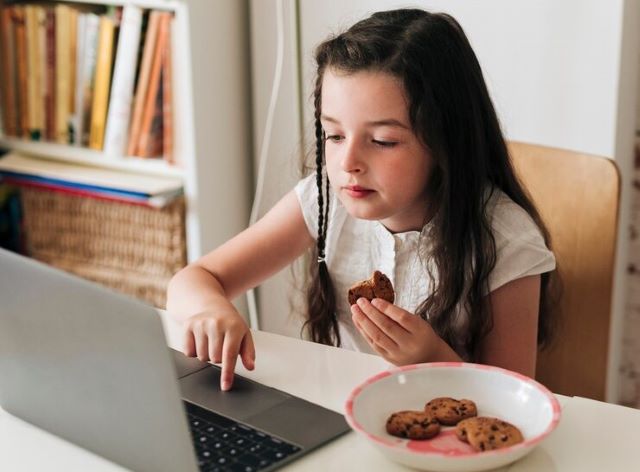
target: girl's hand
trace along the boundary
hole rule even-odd
[[[244,366],[249,370],[253,370],[255,366],[255,349],[250,330],[242,316],[233,309],[225,313],[206,311],[190,317],[184,321],[183,326],[185,330],[185,344],[184,353],[190,357],[196,357],[202,361],[222,362],[221,385],[221,390],[229,390],[232,384],[235,366],[239,354]]]
[[[365,298],[360,298],[351,308],[353,322],[363,336],[375,351],[388,361],[396,365],[404,365],[445,359],[437,359],[438,354],[443,347],[444,342],[433,330],[430,324],[419,317],[382,299],[377,298],[370,302]],[[453,351],[447,345],[445,351]]]

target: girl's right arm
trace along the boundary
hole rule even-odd
[[[179,271],[170,281],[167,296],[167,310],[185,326],[185,354],[205,361],[222,362],[221,389],[226,390],[231,387],[236,360],[239,353],[246,368],[253,369],[255,357],[253,342],[248,325],[232,304],[231,300],[257,285],[292,262],[313,244],[314,240],[307,229],[295,191],[291,190],[259,221],[213,251]]]

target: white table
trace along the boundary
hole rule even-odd
[[[543,444],[522,460],[499,471],[625,471],[636,470],[640,461],[640,411],[577,397],[557,396],[563,408],[563,416],[557,429]],[[315,344],[264,332],[253,332],[257,355],[255,371],[246,371],[238,361],[237,372],[247,377],[342,413],[344,402],[352,388],[367,378],[388,367],[387,363],[379,357]],[[12,416],[0,409],[0,471],[15,471],[123,471],[121,467],[24,422]],[[406,471],[411,470],[390,462],[357,436],[351,432],[282,469],[286,471]],[[171,347],[180,348],[181,334],[179,326],[162,313],[168,343]]]

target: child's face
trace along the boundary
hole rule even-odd
[[[349,214],[357,218],[381,221],[390,231],[399,232],[421,229],[427,218],[427,186],[434,164],[430,153],[411,129],[408,113],[408,104],[402,84],[393,76],[378,72],[360,72],[347,75],[328,68],[324,74],[322,86],[322,125],[326,134],[326,164],[331,185]]]

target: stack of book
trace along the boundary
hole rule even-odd
[[[0,185],[0,247],[19,252],[24,252],[23,239],[21,229],[22,228],[21,215],[21,207],[18,193],[13,189],[9,187]]]
[[[112,157],[134,156],[163,159],[173,164],[173,110],[171,42],[172,12],[148,10],[129,4],[122,7],[106,7],[99,5],[75,5],[39,2],[32,4],[9,3],[0,10],[0,95],[4,136],[89,147]]]
[[[0,181],[17,186],[43,189],[67,194],[159,208],[166,206],[182,194],[182,183],[180,179],[124,173],[105,169],[70,164],[25,156],[12,152],[0,158]]]

